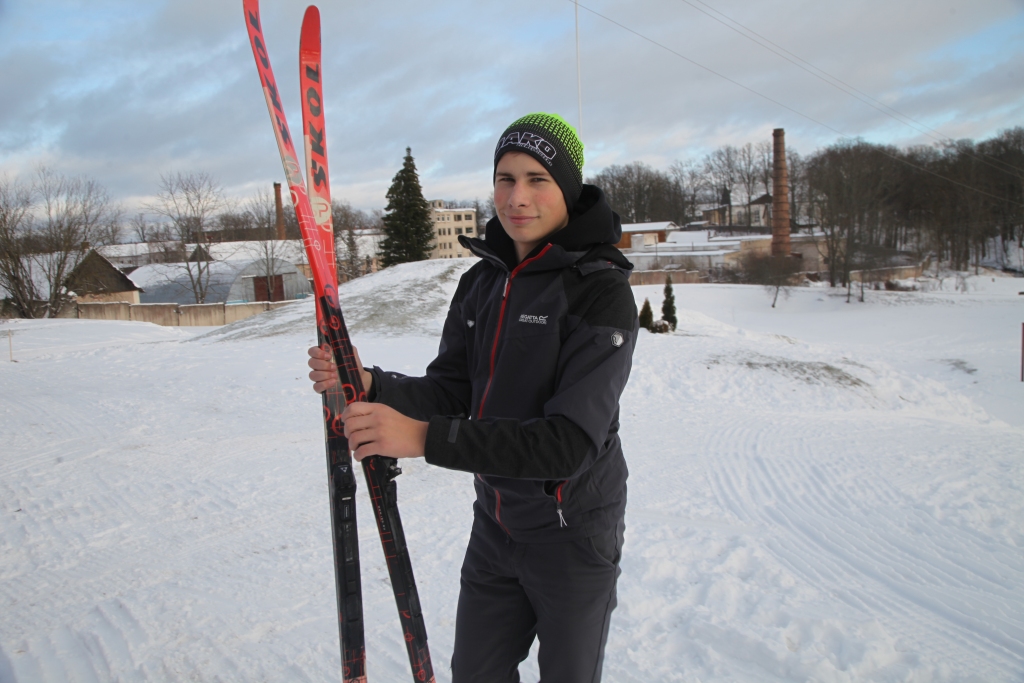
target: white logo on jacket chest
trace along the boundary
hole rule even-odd
[[[539,316],[526,314],[522,314],[519,318],[519,322],[524,323],[539,324],[546,325],[548,316]]]

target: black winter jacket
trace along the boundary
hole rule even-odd
[[[587,185],[567,225],[517,264],[513,243],[495,218],[488,224],[485,241],[460,237],[461,243],[482,259],[463,275],[449,309],[436,359],[429,364],[425,377],[408,377],[374,368],[373,398],[415,419],[430,420],[425,452],[427,463],[474,473],[478,505],[517,542],[567,541],[612,530],[625,511],[627,470],[618,435],[619,399],[628,378],[638,330],[637,311],[627,276],[633,265],[613,246],[621,237],[621,223],[598,188]]]

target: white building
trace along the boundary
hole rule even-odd
[[[472,208],[460,208],[454,209],[444,208],[443,200],[431,200],[430,204],[435,240],[429,258],[433,259],[466,257],[474,255],[458,243],[458,236],[464,234],[471,237],[478,237],[477,230],[477,219],[476,210]]]

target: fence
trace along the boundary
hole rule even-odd
[[[649,270],[645,271],[632,271],[629,278],[629,283],[631,286],[644,285],[665,285],[666,275],[670,275],[673,284],[693,284],[701,282],[700,271],[694,270]]]
[[[914,265],[850,271],[850,280],[854,282],[880,282],[891,280],[917,278],[922,276],[924,268],[923,264]]]
[[[267,302],[232,304],[219,303],[215,304],[182,305],[176,304],[130,304],[123,302],[112,302],[108,303],[78,303],[76,307],[77,311],[77,318],[93,320],[115,320],[147,322],[163,326],[219,326],[240,320],[266,311],[275,309],[293,302]]]

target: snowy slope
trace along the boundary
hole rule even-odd
[[[973,278],[968,292],[869,293],[868,303],[847,304],[824,289],[799,289],[775,311],[759,287],[677,286],[680,326],[673,335],[641,335],[623,405],[622,437],[631,472],[623,571],[605,665],[605,681],[1017,681],[1024,677],[1024,391],[1018,379],[1024,280]],[[319,681],[340,680],[320,406],[305,377],[305,348],[315,340],[309,300],[221,328],[162,328],[146,324],[71,320],[4,322],[0,337],[12,329],[16,363],[0,363],[0,681]],[[364,361],[405,372],[420,372],[433,355],[447,303],[468,260],[428,262],[393,268],[342,286],[342,303]],[[471,477],[412,462],[397,483],[439,682],[448,680],[460,562],[471,519]],[[369,669],[373,681],[408,680],[408,669],[383,560],[365,498],[359,504]],[[635,294],[660,306],[661,287],[638,287]],[[533,657],[522,666],[525,681],[537,680]]]

